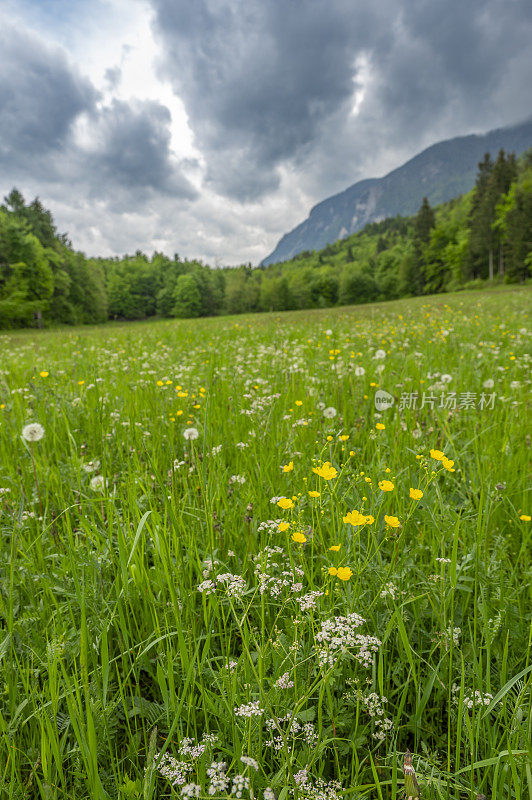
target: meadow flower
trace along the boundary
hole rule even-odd
[[[90,486],[93,491],[102,491],[106,488],[107,482],[102,475],[97,475],[92,478],[90,482]]]
[[[268,787],[264,789],[263,796],[264,800],[276,800],[276,798],[275,794],[271,788],[269,787]]]
[[[294,502],[290,498],[282,497],[278,499],[277,504],[281,509],[287,510],[294,507]]]
[[[394,485],[391,481],[387,480],[381,480],[383,481],[379,481],[378,485],[382,492],[389,492],[393,490],[394,489]]]
[[[328,548],[330,550],[328,551],[338,552],[340,548],[341,545],[339,544],[337,545],[333,545]]]
[[[261,716],[265,711],[260,707],[260,703],[257,699],[257,701],[253,701],[247,704],[243,704],[239,706],[234,708],[234,712],[237,717],[243,717],[250,718],[254,716]]]
[[[377,423],[375,427],[376,427],[377,430],[383,430],[385,429],[385,425],[382,423]]]
[[[40,423],[31,423],[25,426],[22,431],[22,436],[26,441],[31,442],[39,441],[43,438],[45,431],[44,427]]]
[[[278,524],[278,531],[280,532],[284,532],[289,529],[290,525],[288,522],[282,521]]]
[[[48,377],[49,373],[48,371],[42,371],[38,374],[40,374],[40,377],[44,378]]]
[[[276,681],[274,685],[276,688],[285,689],[285,690],[294,687],[294,682],[290,680],[290,676],[288,672],[286,672]]]
[[[389,515],[385,515],[384,519],[387,525],[392,528],[396,528],[400,527],[400,523],[399,519],[395,516]]]
[[[291,461],[287,464],[282,466],[281,468],[284,473],[287,473],[294,470],[294,465],[293,461]]]
[[[323,410],[323,416],[327,419],[332,419],[336,417],[337,413],[336,409],[333,407],[328,407]]]
[[[191,427],[184,430],[183,433],[184,438],[188,441],[197,439],[199,437],[199,433],[197,429],[193,427]]]
[[[448,459],[444,456],[441,460],[443,465],[445,469],[451,472],[455,472],[454,465],[454,461],[449,459]]]
[[[357,366],[354,371],[356,376],[359,377],[363,376],[365,373],[365,369],[361,366]]]
[[[308,493],[310,497],[316,498],[320,496],[322,494],[319,492],[314,490],[310,490]]]
[[[521,521],[530,522],[531,520],[531,516],[529,515],[524,514],[520,515],[520,519]]]
[[[364,525],[366,522],[366,517],[357,510],[352,511],[347,513],[343,518],[343,522],[355,526]]]
[[[488,379],[482,383],[484,389],[490,389],[494,387],[494,380],[492,379]]]
[[[333,467],[332,467],[330,462],[324,462],[321,466],[317,468],[313,468],[313,472],[327,481],[336,478],[338,474],[337,470]]]
[[[293,533],[291,537],[294,542],[302,544],[306,542],[307,541],[307,537],[301,532],[297,531]]]
[[[338,572],[338,568],[332,566],[328,568],[328,574],[332,576],[336,576]]]
[[[444,457],[445,457],[443,452],[439,450],[435,449],[431,449],[430,452],[430,456],[435,460],[441,461]]]
[[[247,766],[252,768],[256,771],[258,771],[259,767],[259,765],[257,761],[251,757],[246,755],[241,757],[240,759],[242,763],[243,763]],[[284,674],[287,676],[288,674],[289,673]]]
[[[337,576],[340,580],[344,581],[348,581],[352,576],[353,575],[353,571],[348,567],[339,567],[337,572]]]
[[[423,496],[423,492],[419,489],[410,488],[409,493],[410,498],[416,500],[420,500]]]
[[[440,380],[445,384],[447,384],[451,382],[452,380],[452,376],[448,374],[442,374]]]

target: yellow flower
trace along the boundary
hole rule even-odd
[[[340,567],[337,572],[337,576],[340,580],[344,581],[348,581],[351,577],[353,575],[353,571],[348,567]]]
[[[393,528],[396,528],[400,527],[400,522],[398,518],[394,516],[391,516],[385,515],[385,521],[387,525]]]
[[[336,576],[338,572],[337,568],[331,566],[331,567],[328,568],[328,574],[332,576]]]
[[[313,468],[313,472],[326,480],[330,480],[336,478],[338,473],[336,469],[331,466],[330,462],[325,462],[321,467],[317,468]]]
[[[312,490],[308,492],[309,496],[315,498],[319,497],[321,494],[320,492],[313,490]]]
[[[78,385],[81,386],[85,383],[85,380],[80,380],[79,382],[78,380]]]
[[[375,521],[374,517],[371,515],[367,515],[365,518],[365,519],[366,524],[373,524]]]
[[[376,425],[376,429],[379,430],[383,430],[385,429],[385,425],[381,423],[377,423]]]
[[[418,489],[410,488],[409,493],[410,498],[415,500],[419,500],[423,497],[423,493],[422,491]]]
[[[160,387],[164,385],[163,382],[164,381],[159,380],[155,383],[158,384],[156,385]]]
[[[364,525],[366,522],[366,517],[357,510],[352,511],[347,513],[343,518],[343,522],[350,524],[354,526]]]
[[[339,544],[337,545],[333,545],[328,548],[330,550],[328,551],[338,552],[340,548],[341,545]]]
[[[527,522],[530,522],[532,518],[531,517],[530,515],[523,514],[520,516],[520,520]]]
[[[300,406],[304,403],[300,400],[296,400],[295,403],[296,406]]]
[[[285,473],[287,473],[293,470],[294,469],[294,465],[293,461],[291,461],[287,464],[282,466],[282,471]]]
[[[454,466],[454,462],[455,461],[448,459],[444,456],[442,459],[442,464],[447,471],[453,472],[455,471]]]
[[[41,371],[40,373],[40,377],[44,378],[48,377],[49,373],[48,371]]]
[[[283,532],[287,530],[290,527],[288,522],[283,521],[278,524],[278,528],[279,532]]]
[[[349,439],[349,435],[345,434],[343,434],[339,436],[339,438],[340,440],[345,442],[346,441]]]
[[[277,506],[281,508],[286,510],[291,508],[295,505],[294,504],[292,500],[288,498],[280,498],[277,503]]]
[[[393,490],[394,489],[394,485],[391,481],[387,480],[383,480],[378,483],[379,488],[384,492],[389,492]]]
[[[291,537],[294,542],[302,544],[306,542],[307,538],[303,533],[298,531],[299,532],[294,532]]]
[[[371,483],[372,481],[372,479],[368,476],[366,476],[364,480],[365,480],[366,483]]]
[[[439,450],[431,449],[430,452],[430,456],[434,459],[440,461],[445,457],[443,452]]]

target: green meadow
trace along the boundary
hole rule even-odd
[[[125,800],[179,797],[320,800],[419,797],[423,800],[532,797],[531,521],[530,288],[509,287],[504,290],[460,293],[355,307],[192,320],[164,320],[0,335],[0,797],[12,800]]]

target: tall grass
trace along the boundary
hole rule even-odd
[[[530,423],[529,290],[412,300],[353,309],[26,333],[0,337],[0,510],[2,559],[0,567],[0,797],[58,800],[187,796],[306,798],[396,798],[404,794],[403,756],[410,749],[422,798],[532,798],[531,746]],[[373,400],[378,387],[394,395],[395,404],[378,415]],[[20,434],[29,421],[43,424],[45,437],[30,444]],[[400,408],[401,397],[418,392],[416,408]],[[343,519],[354,509],[366,519],[357,525]],[[325,461],[334,469],[324,478],[317,471]],[[476,393],[474,407],[466,407],[465,392]],[[279,497],[293,500],[290,509],[278,506]]]

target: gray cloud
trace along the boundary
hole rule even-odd
[[[64,146],[69,136],[72,123],[81,112],[93,109],[97,98],[97,93],[91,83],[83,77],[69,65],[65,56],[60,50],[47,46],[33,36],[8,25],[3,25],[0,32],[0,157],[14,166],[34,156],[40,156]]]
[[[508,123],[527,115],[522,99],[530,97],[529,83],[532,73],[531,6],[522,0],[473,0],[469,4],[459,0],[378,0],[371,5],[342,0],[319,3],[310,0],[195,0],[151,0],[155,13],[155,29],[165,48],[160,67],[185,103],[199,145],[206,160],[208,180],[217,192],[244,201],[268,193],[280,184],[279,165],[288,164],[301,171],[304,183],[322,196],[372,172],[371,167],[410,154],[439,138]],[[351,115],[357,78],[356,64],[361,55],[368,60],[370,77],[358,116]],[[519,57],[521,91],[515,92],[509,79],[509,63]],[[317,186],[314,176],[326,180]],[[514,96],[521,97],[520,109]]]
[[[187,200],[196,197],[196,192],[183,172],[188,165],[178,161],[171,152],[170,113],[166,105],[153,101],[113,101],[107,105],[102,104],[100,95],[93,86],[67,59],[63,51],[47,46],[40,38],[11,26],[4,26],[0,35],[0,162],[4,180],[23,185],[29,180],[39,179],[42,184],[64,184],[69,192],[71,184],[76,183],[76,191],[102,198],[126,208],[130,204],[152,199],[154,193]],[[88,143],[81,142],[75,126],[82,123]],[[120,78],[115,69],[107,78]]]

